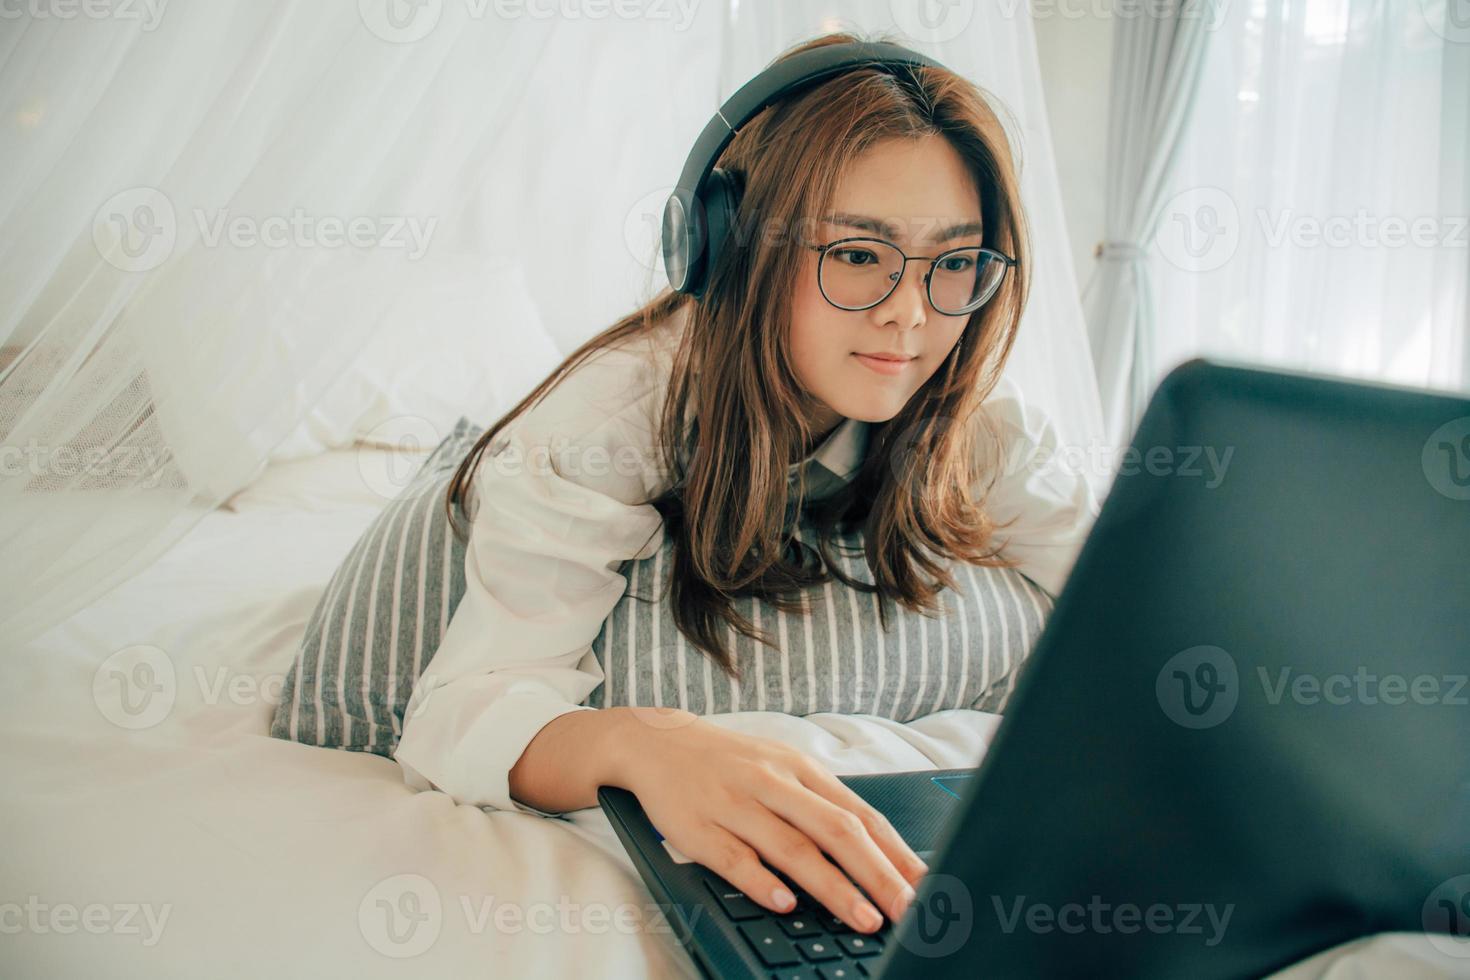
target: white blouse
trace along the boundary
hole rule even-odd
[[[565,712],[596,709],[583,703],[605,678],[591,645],[627,586],[622,563],[655,555],[663,541],[661,516],[648,501],[665,488],[655,438],[680,316],[652,336],[594,354],[502,432],[481,458],[471,490],[477,501],[466,547],[465,592],[436,651],[415,687],[395,754],[410,787],[437,788],[461,803],[551,815],[510,798],[508,774],[541,727]],[[1026,576],[1055,597],[1100,507],[1088,481],[1059,455],[1057,434],[1045,412],[1024,402],[1015,385],[1004,378],[981,407],[997,424],[1004,466],[989,491],[986,510],[1001,525],[996,537]],[[792,483],[805,474],[808,499],[828,493],[853,475],[866,454],[869,423],[847,418],[787,474]],[[977,443],[986,460],[995,452],[989,439]]]

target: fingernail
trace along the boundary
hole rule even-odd
[[[859,901],[855,906],[855,917],[860,928],[877,929],[882,923],[881,914],[870,904],[865,901]]]
[[[783,887],[778,887],[773,890],[771,895],[773,903],[780,911],[789,911],[795,904],[795,897],[789,890]]]

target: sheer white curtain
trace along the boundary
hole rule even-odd
[[[0,636],[11,648],[57,622],[158,556],[198,519],[254,477],[277,446],[379,331],[424,330],[445,294],[506,256],[519,261],[548,330],[565,351],[663,286],[654,237],[662,203],[694,136],[738,83],[799,37],[844,25],[875,31],[894,27],[889,3],[835,4],[498,5],[474,0],[301,2],[175,0],[160,5],[84,5],[65,19],[42,3],[0,21],[0,425]],[[1007,17],[977,11],[961,33],[921,18],[914,41],[993,89],[1016,115],[1025,156],[1024,191],[1036,228],[1036,287],[1015,370],[1072,441],[1095,439],[1097,411],[1061,216],[1029,21],[1022,7]],[[512,331],[489,295],[476,313],[488,330]],[[453,341],[430,330],[421,340],[455,357]]]
[[[1388,3],[1365,0],[1258,0],[1227,5],[1207,58],[1205,79],[1153,251],[1158,308],[1154,358],[1145,368],[1154,379],[1194,352],[1402,383],[1447,388],[1470,387],[1470,311],[1467,307],[1470,252],[1470,22],[1458,0]]]
[[[1155,310],[1145,245],[1155,234],[1165,202],[1165,189],[1176,169],[1181,136],[1197,108],[1197,95],[1211,21],[1208,6],[1186,0],[1171,0],[1148,7],[1148,16],[1123,17],[1114,23],[1104,236],[1098,264],[1084,291],[1083,303],[1101,391],[1105,425],[1114,445],[1125,444],[1148,399],[1147,375],[1141,366],[1150,360],[1155,330]]]
[[[545,299],[547,326],[581,332],[630,304],[641,279],[622,224],[631,198],[663,181],[683,138],[668,132],[682,100],[668,95],[679,81],[699,103],[713,95],[718,9],[692,20],[516,16],[484,3],[177,1],[164,5],[100,5],[62,19],[45,4],[18,7],[0,25],[0,487],[0,638],[17,646],[151,561],[205,513],[257,474],[269,454],[377,331],[415,329],[438,298],[504,255],[521,258]],[[488,296],[481,319],[508,331]]]

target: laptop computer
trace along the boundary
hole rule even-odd
[[[949,978],[1096,975],[1210,978],[1260,976],[1352,939],[1385,931],[1420,931],[1449,955],[1470,957],[1470,458],[1470,398],[1197,359],[1175,368],[1156,390],[1106,501],[1032,653],[985,758],[976,769],[842,777],[889,816],[931,867],[906,914],[872,935],[854,933],[796,888],[804,903],[785,915],[768,913],[697,863],[678,860],[627,790],[602,786],[598,798],[637,867],[704,975],[712,977]]]

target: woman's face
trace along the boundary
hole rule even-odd
[[[958,341],[970,317],[941,315],[930,304],[923,280],[929,261],[909,261],[895,289],[880,304],[862,311],[845,311],[828,303],[818,286],[818,252],[805,248],[793,303],[791,342],[794,373],[802,385],[826,407],[813,422],[819,438],[846,417],[879,423],[893,418],[934,373]],[[813,245],[858,235],[879,238],[895,244],[908,256],[933,258],[947,248],[982,244],[980,200],[974,183],[960,155],[939,135],[915,139],[894,139],[878,144],[856,159],[837,187],[832,209],[814,228]],[[885,371],[858,355],[868,353],[911,355],[913,359]]]

